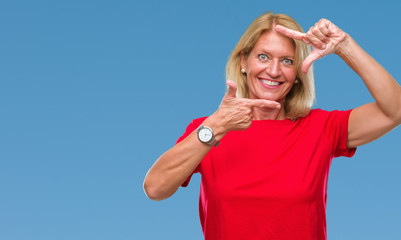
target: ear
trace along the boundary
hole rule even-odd
[[[243,52],[243,51],[240,52],[241,62],[241,68],[244,68],[246,70],[247,69],[246,58]]]

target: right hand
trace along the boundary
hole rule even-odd
[[[252,122],[253,116],[253,108],[257,107],[262,108],[272,108],[276,109],[281,107],[279,103],[275,101],[260,99],[237,98],[236,95],[237,87],[236,83],[230,80],[227,80],[228,90],[226,94],[223,98],[219,108],[212,116],[219,124],[222,127],[224,134],[230,131],[237,130],[244,130],[250,127]]]
[[[309,69],[313,62],[329,54],[334,53],[342,53],[342,47],[347,43],[343,43],[350,39],[347,38],[347,34],[327,19],[321,19],[321,20],[312,27],[311,27],[307,33],[303,33],[278,25],[275,27],[276,31],[290,38],[297,40],[302,41],[307,44],[312,46],[312,51],[310,55],[305,58],[302,65],[302,72],[307,73]]]

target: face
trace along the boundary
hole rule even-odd
[[[246,72],[247,78],[247,83],[249,90],[249,98],[254,99],[264,99],[276,101],[283,104],[286,96],[293,86],[296,76],[296,70],[294,61],[295,53],[294,43],[288,38],[274,31],[268,31],[261,35],[257,41],[253,49],[248,56],[241,56],[241,63]]]

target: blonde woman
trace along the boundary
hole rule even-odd
[[[401,123],[401,88],[391,75],[370,56],[347,34],[328,20],[322,19],[305,33],[296,21],[284,14],[266,13],[254,20],[236,45],[227,64],[228,90],[216,112],[210,116],[193,120],[182,137],[178,139],[177,144],[161,156],[151,168],[145,178],[144,189],[150,199],[161,200],[172,196],[180,186],[186,187],[193,173],[198,172],[202,175],[199,208],[201,224],[206,239],[326,239],[326,202],[329,167],[333,158],[341,156],[352,157],[357,147],[379,138]],[[337,54],[360,76],[374,98],[375,102],[345,111],[326,111],[319,109],[311,109],[315,96],[312,63],[327,54]]]

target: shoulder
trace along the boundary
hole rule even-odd
[[[350,113],[351,113],[352,109],[348,110],[333,110],[329,111],[318,108],[316,109],[312,109],[308,115],[304,118],[316,119],[320,120],[334,118],[348,118]]]
[[[207,116],[198,118],[192,120],[191,124],[197,125],[195,126],[197,127],[204,122],[205,119],[206,121]]]
[[[200,117],[202,118],[197,118],[192,120],[187,127],[186,132],[191,132],[199,127],[207,117]]]
[[[300,123],[305,126],[309,126],[316,130],[319,129],[323,131],[327,131],[332,128],[336,128],[346,126],[348,126],[348,122],[350,113],[351,113],[352,109],[348,110],[324,110],[319,108],[317,109],[312,109],[308,115],[300,119]]]
[[[193,119],[186,128],[185,132],[184,133],[181,137],[179,137],[176,143],[178,143],[184,139],[191,133],[196,129],[200,126],[199,125],[208,117],[200,117],[202,118]]]

